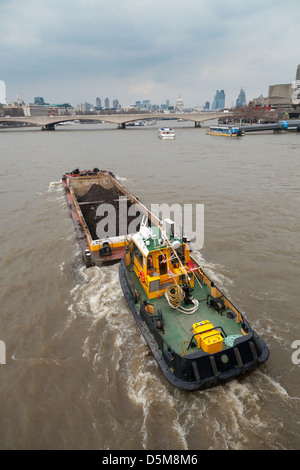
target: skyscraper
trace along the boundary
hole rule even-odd
[[[184,103],[181,97],[181,95],[179,95],[179,97],[176,102],[176,110],[182,112],[184,108]]]
[[[7,104],[6,91],[6,86],[4,81],[0,80],[0,104]]]
[[[225,94],[224,90],[217,90],[214,98],[213,105],[214,106],[212,106],[214,110],[219,110],[224,108],[225,106]]]
[[[292,85],[293,92],[292,93],[292,104],[295,105],[299,105],[300,103],[300,65],[298,65],[296,74],[296,78]]]
[[[34,103],[35,105],[39,105],[43,106],[45,105],[44,98],[42,97],[34,97]]]
[[[241,107],[245,105],[246,105],[246,96],[245,92],[242,87],[239,94],[239,95],[236,101],[236,105],[237,107]]]

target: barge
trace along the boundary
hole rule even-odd
[[[186,239],[176,236],[173,222],[169,219],[150,228],[144,219],[138,233],[133,236],[119,267],[120,283],[126,300],[140,331],[167,380],[175,387],[188,391],[203,390],[225,383],[230,380],[239,378],[252,371],[265,362],[269,356],[269,348],[252,328],[244,316],[212,281],[193,257]]]
[[[120,261],[125,252],[125,248],[131,240],[134,233],[138,232],[140,221],[144,216],[153,223],[157,223],[157,218],[134,196],[121,184],[112,172],[95,168],[91,170],[79,171],[79,169],[64,174],[62,178],[63,184],[85,263],[87,267]]]

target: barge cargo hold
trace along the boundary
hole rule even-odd
[[[139,224],[144,215],[154,223],[158,223],[158,219],[134,196],[121,184],[112,172],[95,168],[94,170],[79,171],[78,169],[63,175],[62,181],[71,213],[86,266],[100,265],[104,263],[120,261],[125,252],[125,248],[131,240],[133,235],[139,230]],[[113,229],[113,233],[108,231],[108,226]],[[132,205],[136,206],[130,211]],[[111,208],[112,214],[109,214]]]

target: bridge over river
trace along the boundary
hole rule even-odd
[[[130,114],[121,113],[113,114],[78,115],[68,116],[64,115],[60,116],[34,116],[14,117],[4,116],[0,117],[0,124],[17,123],[23,123],[40,126],[42,130],[55,130],[55,124],[72,121],[94,121],[114,123],[120,128],[125,128],[126,123],[129,123],[142,120],[163,120],[167,119],[178,120],[178,119],[195,122],[195,127],[201,127],[201,122],[222,118],[232,117],[232,113],[216,112],[203,112],[199,113],[172,113],[168,114],[160,113]]]

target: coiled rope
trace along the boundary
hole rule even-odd
[[[166,297],[170,306],[174,308],[177,308],[180,304],[180,303],[184,298],[184,293],[181,288],[177,285],[171,285],[167,287],[166,292]]]
[[[181,302],[184,298],[184,293],[182,289],[181,289],[179,285],[171,285],[166,288],[165,296],[167,300],[170,307],[179,311],[186,314],[193,314],[198,308],[199,303],[195,298],[191,299],[194,305],[193,307],[189,308],[182,307],[180,304]]]
[[[165,294],[167,300],[170,307],[179,311],[186,314],[193,314],[197,310],[199,303],[196,299],[190,299],[195,306],[188,309],[181,306],[180,303],[184,298],[185,296],[183,291],[177,283],[175,285],[171,285],[167,287]],[[175,249],[173,249],[171,243],[162,227],[159,224],[159,228],[161,232],[168,244],[173,250],[173,252],[178,261],[180,265],[187,282],[189,282],[189,279],[187,271],[177,254]]]

